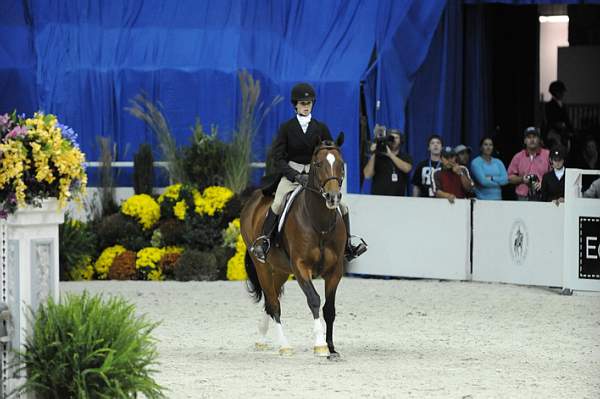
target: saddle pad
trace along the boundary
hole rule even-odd
[[[293,202],[298,194],[302,191],[303,187],[299,184],[294,191],[290,194],[285,204],[284,210],[283,211],[279,219],[278,229],[278,233],[280,233],[282,229],[289,210],[290,209]]]

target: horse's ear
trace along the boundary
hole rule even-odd
[[[343,145],[344,141],[344,133],[345,132],[341,131],[336,140],[336,144],[339,148],[340,147]]]

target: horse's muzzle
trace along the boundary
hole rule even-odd
[[[339,205],[341,200],[342,194],[341,192],[326,192],[322,195],[324,196],[327,208],[332,209],[336,209]]]

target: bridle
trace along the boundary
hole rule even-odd
[[[326,194],[325,187],[328,182],[332,180],[337,181],[340,189],[341,189],[343,181],[343,172],[341,177],[331,176],[327,177],[321,184],[316,186],[312,183],[315,177],[311,178],[311,174],[316,177],[316,169],[322,167],[322,161],[311,161],[311,169],[309,173],[309,177],[308,182],[305,188],[306,189],[317,194],[326,199],[325,194]],[[317,154],[321,151],[326,150],[336,150],[339,154],[340,150],[338,146],[332,145],[322,145],[315,149],[313,156],[313,160]]]

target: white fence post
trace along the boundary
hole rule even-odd
[[[28,316],[30,309],[34,311],[51,296],[58,302],[59,296],[59,254],[58,225],[64,222],[64,212],[59,209],[57,199],[45,200],[41,208],[28,207],[20,210],[1,223],[1,269],[0,290],[2,301],[7,304],[10,315],[9,320],[3,322],[8,332],[8,342],[2,343],[2,370],[1,375],[2,397],[4,397],[23,382],[24,376],[15,374],[11,367],[14,360],[14,350],[22,350],[27,335],[31,330]]]

